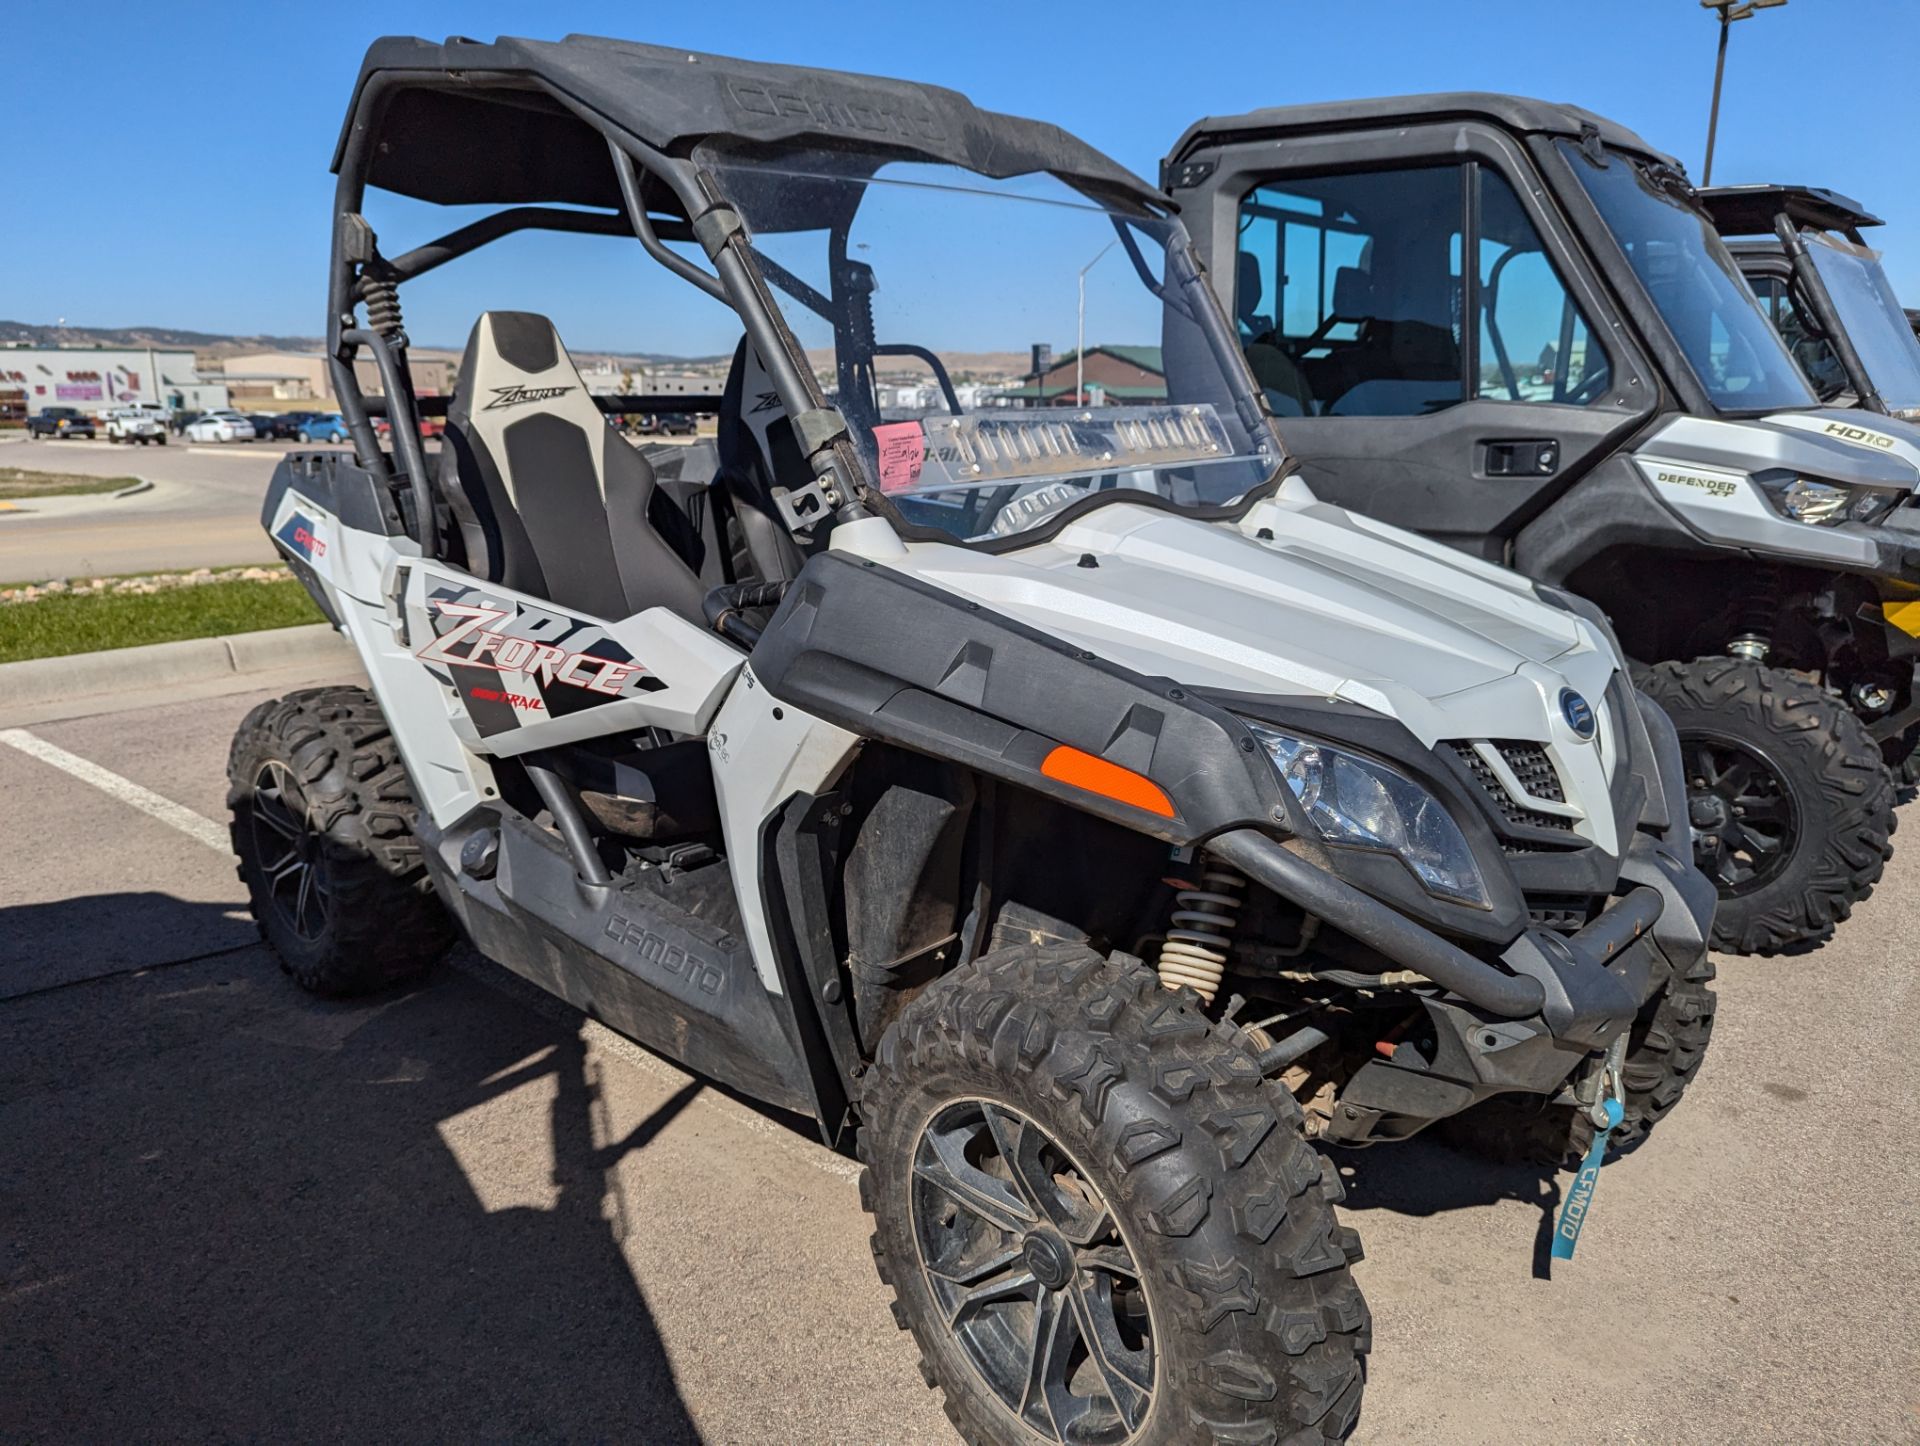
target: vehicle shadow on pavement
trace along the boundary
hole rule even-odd
[[[646,1227],[609,1199],[609,1170],[646,1145],[700,1094],[700,1082],[684,1085],[618,1140],[607,1141],[596,1071],[577,1020],[542,1017],[458,975],[440,974],[431,986],[343,1004],[301,996],[260,947],[247,947],[160,968],[64,985],[0,1004],[0,1379],[0,1438],[607,1439],[698,1441],[669,1358],[617,1234]],[[0,909],[0,937],[21,911]]]
[[[1496,1163],[1454,1148],[1437,1138],[1423,1135],[1402,1143],[1361,1150],[1328,1149],[1347,1189],[1346,1210],[1381,1209],[1408,1216],[1423,1217],[1513,1200],[1535,1207],[1539,1218],[1533,1247],[1532,1276],[1547,1280],[1556,1213],[1562,1200],[1563,1174],[1537,1165]]]

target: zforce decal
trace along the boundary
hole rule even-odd
[[[584,651],[576,652],[528,637],[510,634],[500,622],[514,615],[507,609],[475,606],[434,598],[439,614],[459,621],[416,654],[422,661],[456,663],[507,673],[523,673],[549,684],[557,682],[614,697],[622,696],[627,681],[647,675],[642,665]]]
[[[475,729],[484,737],[612,701],[662,690],[668,685],[639,662],[599,624],[470,588],[449,584],[431,588],[425,600],[434,637],[414,654],[460,692]]]
[[[310,561],[324,558],[328,544],[318,535],[316,524],[302,512],[296,510],[275,535],[277,539],[285,543],[293,550]]]
[[[576,389],[572,386],[532,387],[517,384],[492,388],[493,400],[489,401],[481,410],[491,410],[511,407],[533,402],[547,400],[565,395]]]

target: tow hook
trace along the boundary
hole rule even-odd
[[[1628,1031],[1622,1030],[1608,1047],[1595,1100],[1585,1107],[1595,1127],[1594,1139],[1570,1187],[1555,1228],[1550,1257],[1556,1260],[1571,1260],[1593,1201],[1598,1173],[1604,1161],[1610,1133],[1624,1119],[1624,1090],[1622,1072]]]

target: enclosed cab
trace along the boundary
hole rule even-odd
[[[1864,241],[1862,231],[1885,223],[1851,198],[1823,189],[1782,184],[1706,188],[1696,193],[1763,306],[1822,401],[1838,406],[1853,406],[1909,420],[1920,419],[1920,343],[1882,265],[1879,253]]]
[[[1913,599],[1920,576],[1920,435],[1895,420],[1866,425],[1857,411],[1825,410],[1746,285],[1675,161],[1620,125],[1578,108],[1499,94],[1445,94],[1286,107],[1196,122],[1163,162],[1163,183],[1180,205],[1288,446],[1317,493],[1595,600],[1681,724],[1704,863],[1721,882],[1720,945],[1763,951],[1824,937],[1878,878],[1891,824],[1891,764],[1909,756],[1915,738],[1914,639],[1887,622],[1882,605]],[[1816,716],[1799,760],[1778,739]]]

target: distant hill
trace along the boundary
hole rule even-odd
[[[187,348],[213,356],[249,351],[317,352],[324,348],[321,338],[262,335],[256,336],[236,336],[165,327],[96,327],[27,323],[8,320],[0,322],[0,344],[17,343],[39,346],[78,345]]]

